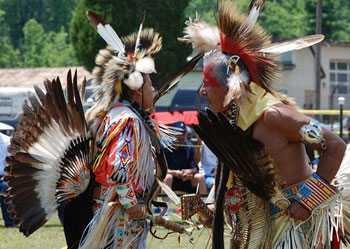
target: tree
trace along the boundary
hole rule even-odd
[[[79,65],[74,55],[74,51],[72,45],[67,43],[67,39],[68,35],[62,27],[61,31],[57,33],[52,31],[47,34],[47,37],[42,50],[42,54],[44,57],[44,65],[51,67],[68,66]]]
[[[258,22],[266,29],[269,34],[276,38],[292,38],[299,37],[303,36],[307,34],[307,30],[305,28],[307,21],[307,13],[305,7],[305,0],[289,1],[276,0],[274,1],[267,1],[263,9],[260,14]]]
[[[9,41],[9,38],[7,37],[1,37],[0,40],[0,68],[9,68],[21,66],[20,55],[19,51],[13,48]]]
[[[216,1],[208,0],[191,0],[189,4],[185,11],[185,14],[187,18],[191,17],[192,19],[195,18],[196,13],[200,14],[199,15],[199,19],[212,24],[216,24],[216,20],[215,13],[217,10],[217,5]]]
[[[24,66],[29,67],[37,67],[44,66],[44,60],[42,54],[43,45],[45,42],[45,32],[43,27],[34,19],[30,19],[25,25],[23,29],[24,37]]]
[[[47,33],[41,25],[33,19],[30,19],[25,25],[23,29],[24,37],[24,66],[29,67],[41,67],[45,66],[47,67],[62,66],[66,66],[77,65],[77,62],[73,54],[73,50],[71,45],[67,43],[67,34],[63,28],[57,33],[52,31]]]
[[[71,26],[71,38],[78,61],[84,65],[88,70],[92,70],[94,66],[95,57],[99,49],[105,48],[106,44],[93,29],[86,18],[85,13],[88,9],[92,9],[101,15],[106,21],[110,23],[120,36],[125,36],[138,29],[144,10],[146,10],[146,19],[143,27],[153,27],[163,38],[163,48],[156,59],[156,66],[158,73],[153,79],[154,84],[158,86],[175,74],[176,70],[186,62],[186,57],[190,54],[191,50],[190,46],[177,42],[177,38],[181,36],[185,21],[184,10],[188,4],[189,0],[159,0],[153,1],[131,0],[120,0],[117,5],[114,1],[79,0],[73,15]]]
[[[14,49],[11,44],[7,35],[7,31],[8,29],[6,25],[2,25],[1,27],[0,25],[0,67],[3,68],[15,67],[20,65],[19,55],[19,51]],[[3,23],[5,14],[1,9],[0,12],[0,23]]]
[[[0,0],[0,10],[5,11],[4,22],[0,25],[7,25],[9,28],[9,35],[11,42],[15,48],[20,48],[23,43],[24,35],[22,31],[24,26],[29,19],[34,19],[43,26],[46,31],[52,31],[59,32],[62,26],[65,30],[69,30],[69,23],[72,14],[72,10],[75,6],[76,0],[32,0],[28,1],[20,0]]]
[[[335,41],[346,42],[350,42],[350,0],[323,0],[322,23],[322,33],[326,35],[326,39]],[[307,1],[306,8],[308,12],[308,18],[309,22],[307,24],[307,33],[311,34],[315,33],[315,19],[316,0],[310,0],[312,1]]]
[[[263,27],[275,38],[279,39],[299,37],[309,34],[315,34],[315,22],[316,0],[296,0],[292,1],[288,0],[272,0],[270,1],[266,1],[265,5],[260,14],[258,21],[259,24]],[[350,41],[350,0],[323,0],[323,28],[323,32],[328,40],[346,41]],[[215,23],[214,13],[216,10],[216,1],[204,0],[192,0],[186,10],[186,15],[194,17],[196,11],[198,11],[202,19],[208,22]],[[252,0],[235,0],[241,12],[244,13]]]

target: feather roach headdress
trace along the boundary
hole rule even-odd
[[[234,5],[231,1],[224,0],[219,2],[218,11],[218,27],[199,21],[198,16],[194,21],[190,20],[186,22],[187,27],[184,29],[185,36],[179,40],[186,42],[191,43],[194,48],[207,53],[204,57],[204,62],[203,81],[213,84],[220,84],[228,87],[229,89],[226,99],[226,105],[232,100],[240,98],[243,89],[249,89],[249,83],[253,81],[269,92],[272,92],[271,83],[276,78],[278,71],[276,63],[276,55],[289,51],[295,50],[311,46],[323,40],[324,35],[314,35],[279,43],[272,44],[270,37],[265,30],[256,24],[259,13],[266,0],[253,0],[250,5],[245,16],[239,13]]]
[[[87,11],[87,16],[94,28],[106,42],[108,45],[106,49],[100,50],[96,58],[96,66],[93,71],[93,84],[102,86],[96,93],[98,103],[91,110],[87,115],[88,121],[92,113],[103,113],[109,109],[115,102],[119,100],[123,87],[122,83],[132,90],[138,90],[143,84],[143,79],[142,74],[150,74],[156,72],[155,68],[154,57],[162,48],[162,37],[152,29],[143,29],[143,20],[138,31],[126,37],[120,38],[111,26],[93,11]]]

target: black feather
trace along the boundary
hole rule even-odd
[[[265,150],[263,144],[237,127],[232,126],[229,121],[224,115],[219,113],[219,118],[213,112],[208,109],[207,111],[208,117],[201,113],[198,114],[199,126],[193,125],[194,129],[201,138],[226,167],[233,171],[242,182],[251,192],[265,200],[269,200],[275,193],[274,187],[276,186],[278,182],[275,167],[272,159]]]

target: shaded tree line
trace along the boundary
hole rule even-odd
[[[281,39],[298,37],[315,33],[315,18],[316,4],[317,0],[267,0],[257,22],[268,31],[274,38]],[[323,0],[322,27],[322,32],[328,40],[343,42],[350,42],[350,0]],[[212,23],[216,23],[216,18],[212,10],[217,8],[217,0],[192,0],[186,10],[186,15],[194,17],[197,9],[202,19]],[[244,14],[252,0],[235,0],[241,12]]]
[[[191,52],[190,46],[178,42],[176,38],[181,36],[185,21],[190,15],[193,19],[196,11],[200,14],[200,18],[212,23],[216,23],[215,11],[217,7],[217,0],[85,0],[0,0],[0,67],[27,67],[84,65],[90,71],[94,65],[94,59],[99,49],[105,48],[105,43],[91,27],[85,15],[86,10],[91,9],[97,12],[115,28],[120,36],[128,35],[131,31],[137,31],[144,10],[146,10],[146,19],[144,27],[152,27],[163,36],[163,51],[157,55],[156,64],[159,74],[152,80],[159,85],[171,77],[179,67],[185,63],[186,58]],[[292,38],[314,33],[316,0],[267,0],[258,21],[274,38]],[[341,42],[350,42],[350,0],[323,0],[323,32],[328,40],[335,40]],[[250,4],[250,0],[235,0],[243,14]]]
[[[22,0],[0,0],[0,67],[31,67],[76,65],[78,64],[74,54],[73,48],[69,40],[69,25],[75,4],[75,0],[32,0],[28,1]]]

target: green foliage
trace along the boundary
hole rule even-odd
[[[50,67],[57,66],[61,66],[78,65],[73,55],[73,51],[71,45],[67,43],[67,34],[63,28],[57,33],[52,31],[48,33],[46,33],[42,25],[41,25],[33,19],[30,19],[25,25],[23,29],[24,37],[24,66],[29,67],[40,67],[45,66]]]
[[[209,0],[191,0],[189,4],[185,11],[186,18],[187,17],[191,17],[193,20],[198,12],[200,20],[202,20],[212,24],[216,24],[216,18],[214,14],[217,9],[217,1]]]
[[[120,0],[117,4],[113,1],[79,0],[73,15],[71,26],[71,38],[78,61],[84,65],[88,70],[92,70],[97,52],[106,46],[104,41],[90,25],[84,13],[89,9],[93,10],[100,14],[115,29],[119,36],[124,36],[129,34],[138,30],[144,10],[146,11],[146,18],[144,27],[152,27],[163,36],[163,49],[157,56],[156,61],[157,75],[152,76],[154,85],[158,86],[175,74],[176,70],[185,63],[186,57],[191,53],[191,48],[178,42],[177,38],[181,36],[185,21],[184,10],[190,0],[158,0],[154,1],[128,0]]]
[[[43,56],[45,56],[45,64],[50,67],[68,66],[79,65],[74,55],[74,51],[72,45],[67,43],[68,38],[68,34],[62,28],[60,32],[57,33],[52,31],[48,33],[42,52]]]
[[[4,11],[5,15],[4,18],[5,22],[0,24],[9,26],[9,35],[13,46],[19,49],[23,42],[24,36],[22,29],[29,19],[34,19],[43,26],[45,30],[59,32],[63,26],[67,31],[68,29],[72,13],[71,12],[75,5],[76,0],[32,0],[28,1],[18,0],[0,0],[0,10]]]
[[[296,1],[267,1],[262,12],[261,13],[259,18],[259,22],[273,37],[280,38],[289,38],[300,37],[306,35],[305,25],[307,22],[307,13],[305,7],[305,0],[298,0]]]
[[[3,68],[9,68],[13,67],[20,66],[19,53],[19,51],[13,48],[8,37],[6,35],[8,29],[6,25],[1,25],[0,28],[0,67]],[[0,9],[0,23],[4,23],[5,12]]]
[[[42,54],[42,50],[44,42],[45,36],[44,37],[45,32],[43,27],[33,19],[30,19],[25,25],[23,29],[24,37],[24,66],[29,67],[39,67],[44,64],[44,60]]]
[[[346,42],[350,41],[350,0],[323,0],[322,13],[322,33],[326,35],[326,39],[335,41]],[[307,33],[311,34],[315,33],[315,19],[316,0],[308,0],[306,6],[307,11],[308,9],[308,16]]]
[[[298,37],[309,34],[315,34],[315,22],[316,0],[271,0],[266,2],[257,22],[268,31],[273,37],[278,39]],[[323,0],[323,18],[322,33],[326,35],[326,39],[346,42],[350,42],[350,0]],[[191,0],[186,10],[186,15],[194,17],[197,10],[201,19],[211,23],[215,23],[214,13],[216,9],[217,0]],[[241,12],[245,13],[251,1],[252,0],[235,0]]]
[[[13,48],[12,45],[11,45],[8,37],[0,37],[0,67],[3,68],[8,68],[17,67],[21,66],[20,55],[19,51]]]

